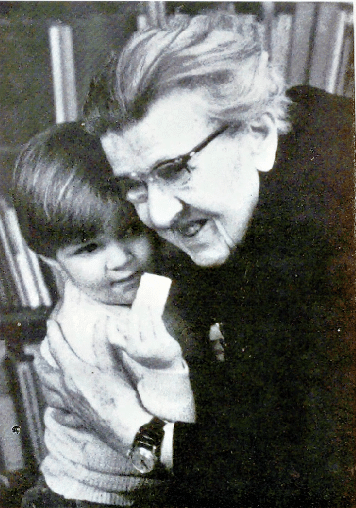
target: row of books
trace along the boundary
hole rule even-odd
[[[26,466],[30,454],[38,467],[45,454],[45,449],[43,433],[43,410],[38,382],[32,361],[36,351],[30,348],[38,348],[38,341],[43,337],[37,337],[37,344],[27,343],[34,338],[19,336],[24,342],[18,351],[15,346],[14,338],[11,334],[11,324],[18,319],[21,326],[23,319],[35,320],[39,309],[52,307],[52,297],[46,282],[38,257],[28,247],[22,236],[16,213],[8,197],[0,196],[0,320],[10,332],[0,337],[0,345],[2,349],[2,361],[0,361],[0,484],[8,488],[8,476],[10,472],[23,470]],[[71,27],[55,25],[49,30],[49,42],[51,58],[57,122],[76,119],[68,116],[68,110],[73,112],[73,100],[76,92],[68,86],[73,84],[73,53]],[[11,372],[6,368],[5,358],[11,362]],[[8,377],[13,376],[13,383],[6,382]]]
[[[0,197],[0,315],[9,311],[23,307],[35,308],[43,306],[52,306],[52,301],[51,296],[43,277],[38,258],[28,247],[22,237],[15,210],[11,205],[4,197]]]
[[[306,84],[320,88],[330,93],[341,95],[353,95],[353,41],[354,33],[352,8],[348,5],[336,3],[297,2],[293,13],[280,13],[272,18],[271,42],[272,58],[279,66],[289,85]]]
[[[266,45],[270,52],[273,62],[277,64],[289,85],[309,84],[335,94],[353,96],[353,39],[354,35],[352,3],[324,2],[296,2],[282,5],[278,2],[261,2],[262,15],[266,41]],[[138,29],[142,30],[153,24],[160,26],[165,23],[161,5],[166,2],[147,2],[147,13],[138,16]],[[257,14],[240,13],[238,3],[232,2],[219,2],[217,8],[236,13],[241,17],[248,18],[256,18]],[[188,14],[181,14],[178,7],[174,17],[188,17]]]
[[[5,343],[2,339],[0,345],[0,460],[0,486],[1,484],[1,476],[6,479],[8,472],[17,471],[34,464],[38,467],[46,454],[46,449],[44,441],[44,431],[43,416],[45,404],[38,377],[33,366],[33,359],[38,353],[40,343],[24,345],[22,354],[18,357],[7,350]],[[8,381],[11,376],[11,382]]]
[[[42,425],[38,409],[38,399],[34,384],[34,376],[32,361],[22,358],[14,361],[14,371],[17,381],[17,385],[20,393],[10,393],[7,380],[9,373],[5,365],[5,360],[8,356],[8,350],[7,346],[11,345],[12,338],[7,332],[6,336],[0,336],[0,466],[0,485],[7,487],[7,475],[12,472],[21,470],[26,466],[23,436],[23,431],[27,433],[31,450],[37,463],[40,459],[39,455],[44,450]],[[44,279],[37,256],[28,247],[22,237],[15,210],[6,198],[0,196],[0,322],[8,323],[9,319],[21,319],[21,309],[25,308],[32,312],[41,307],[50,307],[52,303],[51,296]],[[22,405],[19,411],[18,403]]]

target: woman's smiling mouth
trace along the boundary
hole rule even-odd
[[[207,219],[202,219],[200,220],[191,222],[183,225],[175,229],[179,232],[179,234],[182,236],[189,238],[196,236],[198,234],[208,221]]]

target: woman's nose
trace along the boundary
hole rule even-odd
[[[107,253],[106,266],[109,271],[121,270],[129,267],[133,259],[133,255],[130,250],[125,244],[124,240],[123,242],[112,242],[107,249]]]
[[[168,189],[161,188],[157,185],[151,184],[148,189],[148,195],[146,204],[148,216],[153,228],[157,230],[170,228],[183,209],[183,204],[175,195],[175,194]]]

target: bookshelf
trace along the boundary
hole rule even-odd
[[[354,98],[354,41],[353,2],[181,2],[154,2],[158,11],[155,16],[151,11],[145,14],[149,23],[158,25],[162,24],[162,3],[165,8],[166,16],[196,14],[212,9],[219,9],[235,13],[241,16],[252,16],[263,22],[265,33],[266,45],[274,62],[278,65],[289,86],[300,85],[310,85],[338,95]]]
[[[348,44],[347,35],[353,24],[352,11],[335,3],[323,3],[317,4],[315,29],[311,59],[309,77],[309,84],[316,87],[321,88],[331,93],[344,92],[341,87],[337,88],[337,82],[341,71],[345,80],[346,67],[349,62],[346,54],[344,63],[342,65],[342,57],[346,50]],[[350,45],[348,52],[350,52]]]

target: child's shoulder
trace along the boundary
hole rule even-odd
[[[65,286],[63,295],[51,314],[50,319],[54,320],[59,325],[66,340],[76,352],[81,351],[85,348],[89,351],[95,339],[95,331],[98,323],[104,319],[105,315],[100,304],[88,298],[84,293],[71,283],[69,281]]]
[[[64,338],[79,358],[92,365],[98,365],[102,359],[97,356],[102,347],[100,346],[108,342],[115,344],[115,336],[118,324],[126,330],[129,317],[130,308],[119,306],[105,305],[92,299],[70,282],[65,284],[63,296],[49,318],[54,321],[59,325]],[[48,339],[52,344],[53,347],[57,347],[56,339],[47,334]]]
[[[70,281],[69,280],[65,282],[63,294],[54,309],[51,315],[51,318],[61,322],[69,320],[81,321],[84,325],[83,319],[88,319],[89,323],[94,318],[99,315],[102,309],[99,303],[91,299],[81,290]]]

